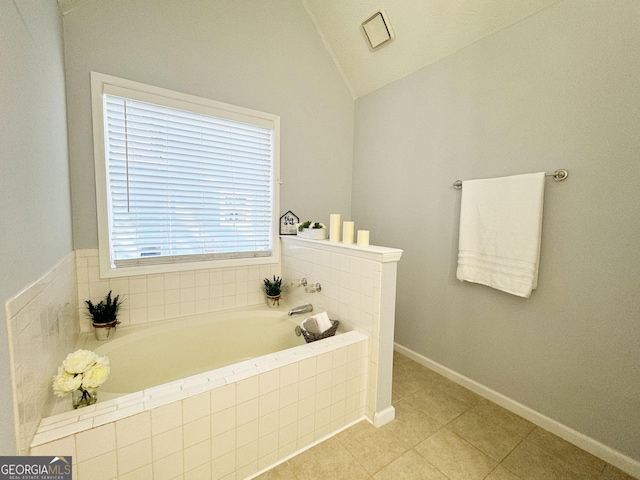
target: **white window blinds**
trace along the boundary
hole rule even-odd
[[[163,263],[232,258],[262,257],[271,255],[273,246],[273,129],[261,122],[250,123],[201,113],[147,102],[116,95],[104,94],[104,120],[111,259],[112,265],[118,267]]]

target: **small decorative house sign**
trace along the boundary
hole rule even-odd
[[[280,217],[280,235],[297,235],[297,230],[296,226],[299,222],[299,218],[291,211],[287,211],[284,215]]]

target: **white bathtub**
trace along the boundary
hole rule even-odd
[[[222,314],[193,316],[169,322],[157,322],[151,327],[131,327],[119,329],[112,340],[98,342],[93,335],[86,335],[79,346],[110,357],[112,369],[109,378],[98,392],[98,401],[95,405],[71,411],[69,397],[60,398],[60,404],[67,410],[42,420],[31,443],[31,455],[70,455],[77,463],[79,480],[90,478],[94,467],[110,478],[129,478],[144,470],[149,479],[171,467],[174,476],[193,475],[205,478],[249,478],[364,418],[368,395],[369,340],[364,334],[352,330],[308,345],[294,333],[295,325],[304,319],[303,315],[287,317],[285,308],[275,310],[251,308],[245,311],[227,311]],[[133,425],[147,425],[136,430],[136,446],[142,453],[132,458],[130,444],[116,442],[116,433],[129,432]],[[169,436],[182,439],[170,455],[163,448]],[[102,438],[96,447],[86,447],[90,429]],[[232,354],[225,361],[217,357],[222,351]],[[132,460],[130,465],[120,465],[120,457]],[[248,350],[240,353],[240,344]]]
[[[283,310],[270,310],[258,309],[192,316],[152,325],[122,328],[116,332],[113,339],[100,342],[89,336],[86,340],[83,348],[91,350],[110,359],[111,372],[109,378],[100,389],[101,396],[111,393],[121,394],[135,392],[272,353],[281,351],[304,344],[304,339],[295,335],[294,328],[304,316],[288,317]]]

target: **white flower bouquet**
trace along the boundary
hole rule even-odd
[[[58,373],[54,376],[52,385],[54,393],[58,396],[62,397],[74,392],[78,398],[73,400],[74,408],[95,403],[97,396],[96,390],[106,381],[110,370],[108,357],[100,356],[94,352],[81,349],[69,354],[58,369]]]

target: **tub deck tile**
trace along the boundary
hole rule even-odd
[[[52,429],[46,432],[38,432],[34,437],[31,443],[31,447],[44,444],[71,435],[93,428],[93,419],[85,419],[85,420],[67,424],[55,429]]]
[[[62,427],[69,424],[74,423],[78,421],[78,417],[71,417],[64,420],[58,422],[45,424],[41,422],[38,428],[38,432],[45,432]]]
[[[77,422],[79,418],[79,413],[75,410],[70,411],[53,416],[44,418],[40,421],[39,428],[54,427],[59,425],[61,426],[71,422]]]
[[[112,402],[120,408],[122,408],[133,404],[137,404],[142,402],[144,398],[144,391],[138,391],[140,392],[129,393],[110,400]]]
[[[210,378],[208,382],[207,383],[207,389],[210,390],[217,388],[226,384],[227,383],[224,378]]]
[[[144,399],[144,409],[147,410],[156,408],[188,398],[188,392],[181,390],[167,392],[165,395],[159,395]]]
[[[117,408],[116,410],[112,411],[99,415],[93,416],[93,427],[101,426],[102,425],[120,420],[144,411],[144,404],[140,403],[136,403],[138,404],[131,405],[124,408]]]
[[[225,381],[229,384],[233,383],[258,375],[260,372],[254,366],[250,369],[242,370],[242,371],[234,373],[225,377]]]
[[[184,380],[180,379],[175,381],[152,387],[144,390],[143,393],[145,398],[152,398],[162,396],[169,392],[173,392],[179,390],[184,384]]]
[[[94,418],[99,415],[110,413],[116,411],[117,406],[111,402],[100,404],[102,408],[96,409],[90,412],[83,411],[84,409],[78,413],[82,413],[79,417],[80,421],[90,418]]]
[[[272,358],[266,358],[259,361],[260,362],[256,362],[255,366],[259,373],[264,373],[273,370],[279,367],[280,363],[276,359]]]
[[[212,387],[206,384],[212,383],[207,380],[203,380],[197,383],[186,384],[180,388],[186,393],[188,397],[192,397],[210,390]],[[224,384],[224,382],[221,383]]]

